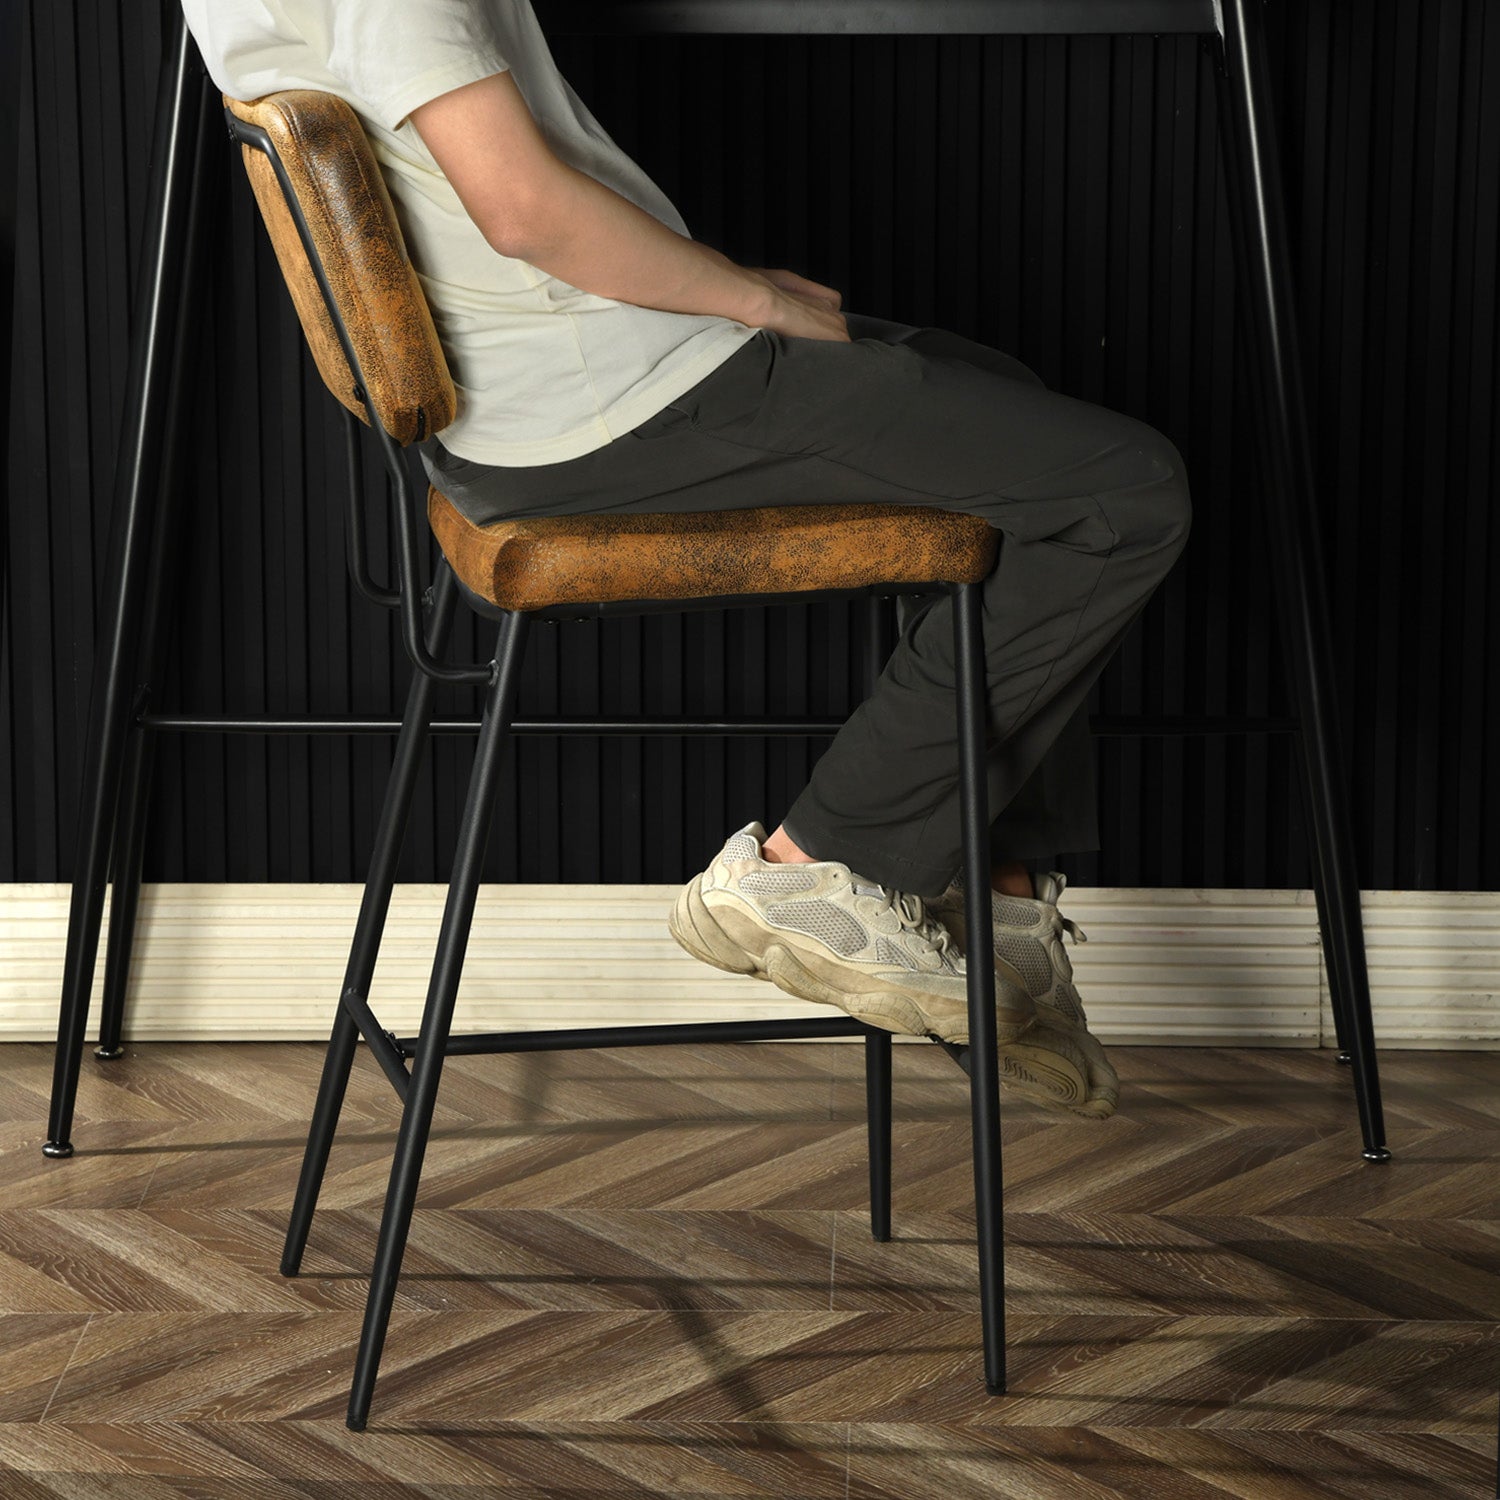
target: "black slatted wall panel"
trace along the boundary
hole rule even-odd
[[[1021,355],[1057,390],[1131,412],[1172,436],[1188,462],[1197,514],[1190,548],[1098,688],[1099,712],[1283,712],[1286,707],[1255,477],[1246,460],[1248,416],[1209,59],[1194,38],[690,38],[556,39],[562,71],[680,206],[694,234],[748,265],[785,265],[842,288],[849,308],[954,330]],[[1497,185],[1500,181],[1500,10],[1479,0],[1272,4],[1280,114],[1364,886],[1493,889],[1500,883],[1500,819],[1489,763],[1500,749],[1500,613],[1488,596],[1500,552],[1495,500]],[[160,34],[151,3],[36,0],[8,63],[19,72],[15,336],[0,705],[0,881],[67,878]],[[186,568],[163,703],[211,710],[396,712],[407,673],[386,618],[350,595],[337,502],[343,456],[334,405],[313,373],[240,171],[224,147],[232,185],[216,251],[187,505]],[[727,831],[751,817],[778,820],[821,747],[793,742],[526,740],[496,819],[488,879],[673,881],[700,867]],[[845,712],[858,700],[859,615],[840,606],[539,629],[526,670],[522,713]],[[158,755],[150,880],[360,880],[390,753],[387,741],[165,737]],[[1105,850],[1067,865],[1075,880],[1119,885],[1304,886],[1309,879],[1288,742],[1263,737],[1100,742]],[[470,751],[463,740],[438,743],[401,869],[405,880],[445,879]]]
[[[12,318],[16,233],[18,138],[20,114],[19,75],[22,0],[0,0],[0,33],[9,43],[0,48],[0,451],[8,451],[12,379]],[[9,610],[9,529],[0,526],[0,717],[5,717],[6,731],[0,733],[0,850],[8,850],[13,840],[13,818],[8,792],[14,781],[12,759],[14,748],[9,730],[13,689],[8,630],[5,623]],[[8,852],[0,855],[0,860],[9,860]]]

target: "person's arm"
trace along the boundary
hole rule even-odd
[[[455,89],[412,110],[410,120],[472,219],[498,253],[525,261],[573,286],[601,297],[667,311],[715,315],[797,336],[849,340],[842,314],[785,292],[765,276],[739,266],[716,250],[680,235],[614,191],[559,159],[547,144],[511,75],[506,71]]]

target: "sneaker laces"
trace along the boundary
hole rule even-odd
[[[1056,920],[1056,926],[1059,938],[1064,931],[1077,943],[1087,942],[1086,934],[1076,922],[1060,913],[1055,902],[1051,903],[1042,902],[1043,906],[1049,906]],[[1057,887],[1057,893],[1060,897],[1067,884],[1067,876],[1057,871],[1054,876]]]
[[[911,931],[935,948],[940,956],[947,956],[954,940],[945,926],[928,912],[922,898],[915,894],[864,882],[855,877],[850,883],[857,893],[877,901],[877,915],[890,911],[894,913],[903,929]]]
[[[1028,902],[1051,914],[1051,923],[1055,935],[1060,939],[1065,932],[1075,943],[1087,942],[1087,935],[1077,922],[1061,913],[1055,903],[1046,902],[1035,896],[1030,897],[1008,896],[995,891],[991,896],[1000,895],[1005,899]],[[961,870],[952,880],[951,887],[960,896],[964,895],[965,885]],[[1058,894],[1066,887],[1066,876],[1058,876]]]

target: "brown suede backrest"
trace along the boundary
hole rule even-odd
[[[382,174],[355,111],[339,96],[316,90],[287,90],[244,103],[224,96],[225,106],[242,121],[264,128],[283,162],[365,378],[369,405],[391,437],[404,446],[446,428],[456,414],[456,393],[428,305],[412,267]],[[261,150],[245,144],[242,156],[283,274],[321,375],[337,399],[366,423],[370,422],[271,161]]]
[[[701,599],[865,588],[882,584],[975,583],[988,575],[996,560],[1000,534],[982,517],[935,508],[887,504],[789,505],[717,512],[652,514],[617,512],[503,521],[480,527],[467,519],[447,497],[429,489],[428,519],[455,573],[475,594],[506,610],[539,610],[563,605],[643,600]]]

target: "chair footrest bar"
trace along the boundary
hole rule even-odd
[[[597,1049],[638,1046],[810,1039],[866,1035],[873,1029],[849,1017],[823,1019],[666,1024],[587,1029],[496,1033],[449,1037],[445,1056]],[[400,1039],[397,1044],[403,1051],[416,1047],[417,1039]]]
[[[410,1054],[407,1044],[397,1042],[383,1029],[366,1001],[350,989],[341,995],[340,1003],[354,1021],[374,1056],[402,1101],[406,1100],[410,1085],[410,1077],[404,1058]]]

